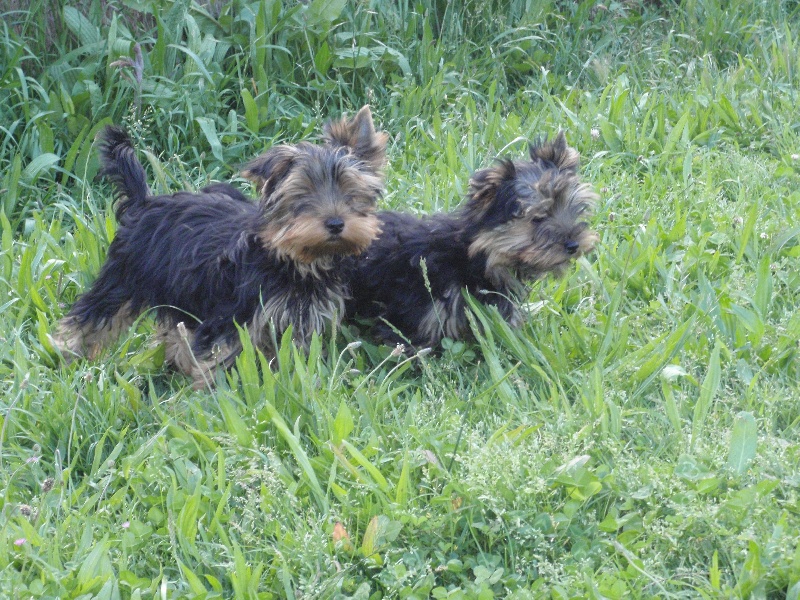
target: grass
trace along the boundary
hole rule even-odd
[[[0,596],[12,598],[800,598],[800,348],[800,123],[800,10],[795,2],[696,0],[650,2],[489,1],[308,2],[34,1],[28,12],[12,1],[0,4],[0,384]],[[537,282],[528,301],[530,317],[519,331],[475,306],[473,341],[445,342],[442,354],[400,357],[371,344],[362,325],[352,325],[316,341],[307,356],[285,341],[274,364],[249,347],[214,391],[194,391],[183,377],[164,371],[160,351],[149,346],[149,317],[97,361],[57,366],[46,335],[98,271],[115,230],[108,186],[96,180],[95,132],[110,121],[130,128],[158,191],[200,187],[210,180],[231,180],[242,163],[276,142],[315,136],[324,120],[367,103],[392,137],[385,206],[420,212],[453,208],[462,199],[470,173],[500,155],[521,156],[527,139],[562,128],[583,157],[582,171],[602,195],[594,222],[603,242],[563,280]]]

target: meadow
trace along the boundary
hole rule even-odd
[[[800,598],[800,4],[793,0],[393,0],[211,0],[0,0],[0,597],[9,599],[526,598]],[[148,316],[98,359],[60,366],[47,335],[97,273],[116,230],[110,186],[97,178],[95,135],[108,122],[128,127],[156,192],[196,189],[212,181],[230,181],[252,196],[256,191],[236,174],[242,164],[276,143],[315,138],[323,121],[367,104],[390,137],[385,206],[418,213],[455,208],[464,197],[470,174],[499,156],[524,157],[528,140],[563,129],[582,157],[581,173],[601,195],[592,222],[602,241],[563,278],[532,282],[524,327],[513,331],[492,311],[473,307],[474,340],[445,340],[439,353],[399,355],[371,340],[366,323],[347,324],[301,352],[284,338],[276,361],[248,347],[214,389],[194,390],[186,378],[162,368],[163,350],[149,344],[154,324]]]

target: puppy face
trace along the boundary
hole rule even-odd
[[[511,269],[526,278],[548,273],[561,274],[571,261],[592,250],[598,238],[585,221],[590,215],[597,197],[588,184],[581,182],[577,174],[578,153],[567,145],[562,132],[552,142],[540,142],[530,147],[530,161],[502,161],[493,168],[478,171],[471,180],[468,202],[465,209],[472,241],[468,250],[471,259],[482,253],[486,258],[487,275],[499,268]]]
[[[272,248],[298,262],[309,263],[324,256],[356,254],[362,252],[380,232],[375,211],[376,203],[382,192],[383,179],[363,167],[362,163],[344,149],[299,145],[290,148],[294,155],[284,175],[276,179],[273,188],[262,197],[263,220],[259,236],[265,246]]]
[[[377,201],[383,193],[383,170],[387,134],[375,131],[369,108],[364,106],[355,117],[325,125],[323,146],[304,143],[274,147],[248,165],[242,175],[256,182],[261,191],[262,219],[258,226],[258,235],[265,246],[296,262],[308,264],[326,256],[356,254],[362,252],[380,232],[375,210]]]

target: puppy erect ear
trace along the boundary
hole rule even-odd
[[[573,148],[568,146],[566,140],[564,133],[562,129],[553,140],[548,142],[545,138],[536,141],[529,146],[530,157],[532,161],[542,160],[552,163],[560,170],[570,170],[576,172],[579,166],[579,153]]]
[[[339,146],[349,148],[351,153],[366,164],[376,173],[380,173],[385,165],[386,159],[385,153],[388,136],[385,132],[376,132],[369,106],[365,104],[352,119],[343,119],[326,123],[323,129],[323,139],[330,145],[335,147]]]
[[[496,166],[475,172],[470,179],[467,205],[469,211],[475,213],[482,214],[489,210],[497,200],[498,192],[503,185],[512,182],[516,176],[516,168],[512,160],[499,160]]]
[[[271,195],[279,181],[284,178],[292,166],[299,153],[297,147],[285,145],[278,145],[251,161],[242,171],[240,175],[256,183],[263,200],[267,199]]]

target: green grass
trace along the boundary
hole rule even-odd
[[[0,4],[0,370],[0,597],[17,598],[800,598],[800,76],[800,8],[794,1],[570,2],[556,0],[347,2],[336,0],[191,3],[187,0],[33,2],[28,13],[13,0]],[[353,324],[316,341],[307,356],[285,342],[273,364],[249,346],[214,391],[194,391],[184,377],[163,370],[161,353],[149,346],[149,317],[96,361],[57,366],[46,335],[98,271],[115,231],[108,186],[98,180],[94,135],[105,123],[122,123],[131,130],[156,190],[194,189],[212,180],[235,180],[237,168],[273,143],[313,138],[324,120],[366,103],[392,137],[385,206],[420,212],[449,209],[461,202],[470,173],[500,155],[523,156],[526,140],[562,129],[583,157],[582,173],[602,195],[594,222],[603,242],[563,280],[536,282],[528,302],[530,317],[518,331],[476,306],[472,342],[445,342],[443,353],[397,358]]]

